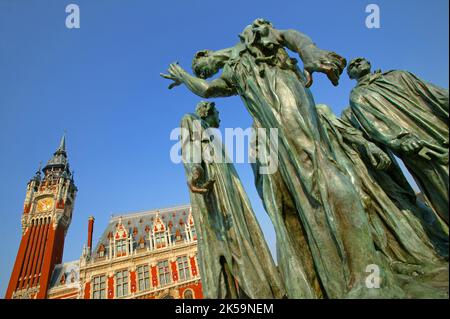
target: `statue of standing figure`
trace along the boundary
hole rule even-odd
[[[392,278],[391,270],[384,259],[378,254],[371,236],[370,226],[358,193],[345,171],[333,157],[330,143],[324,138],[323,129],[319,121],[314,100],[308,88],[312,83],[312,72],[324,72],[333,84],[337,85],[340,76],[346,64],[346,60],[335,53],[317,48],[308,36],[294,30],[276,30],[267,20],[257,19],[240,34],[240,42],[234,47],[219,51],[201,51],[194,57],[193,68],[197,77],[192,76],[177,64],[170,64],[169,74],[162,76],[173,81],[170,88],[183,84],[196,95],[206,98],[239,95],[256,123],[266,129],[276,128],[278,132],[278,145],[279,179],[283,181],[285,189],[294,205],[306,243],[300,256],[308,259],[303,264],[314,266],[304,268],[305,276],[293,279],[300,281],[295,297],[317,298],[322,297],[334,298],[399,297],[405,296]],[[382,286],[378,289],[372,289],[366,285],[367,267],[374,264],[379,267]],[[289,57],[286,48],[298,53],[304,64],[304,73],[298,69],[296,60]],[[205,80],[218,72],[222,67],[223,71],[220,77],[209,82]]]
[[[430,209],[424,205],[419,206],[414,193],[410,189],[394,157],[384,151],[372,142],[368,141],[359,130],[354,127],[345,119],[338,118],[327,105],[317,105],[319,117],[336,157],[348,173],[364,201],[366,211],[369,217],[374,241],[379,250],[385,255],[393,266],[401,273],[405,271],[410,273],[415,272],[422,273],[431,268],[441,267],[448,256],[448,236],[439,224],[436,217]],[[378,163],[374,159],[373,154],[378,154],[382,160]],[[349,112],[343,112],[346,116]]]
[[[191,202],[198,238],[199,267],[202,280],[204,298],[250,298],[254,299],[283,298],[286,294],[278,271],[274,263],[264,237],[243,187],[232,163],[226,156],[224,147],[218,139],[213,134],[212,129],[219,127],[220,121],[214,103],[210,102],[200,102],[197,106],[195,114],[186,114],[181,121],[181,132],[182,154],[189,186]]]
[[[350,94],[350,105],[356,119],[369,138],[385,146],[402,160],[412,175],[431,206],[447,226],[449,222],[449,169],[448,164],[449,142],[449,98],[448,91],[420,79],[411,73],[405,71],[395,70],[385,72],[377,71],[372,74],[370,62],[363,58],[356,58],[349,63],[348,70],[349,77],[356,80],[357,84]]]

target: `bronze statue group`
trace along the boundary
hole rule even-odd
[[[316,105],[309,89],[313,81],[312,72],[324,72],[336,87],[347,61],[336,53],[317,48],[308,36],[294,30],[277,30],[267,20],[257,19],[239,35],[240,40],[235,46],[217,51],[202,50],[195,55],[192,66],[194,77],[176,64],[171,64],[167,73],[162,76],[173,81],[170,88],[183,84],[195,94],[205,99],[239,95],[252,118],[254,128],[276,128],[278,132],[278,169],[272,174],[260,174],[260,158],[252,164],[257,190],[276,232],[277,264],[273,260],[247,196],[231,161],[184,161],[189,186],[192,209],[198,233],[199,264],[205,298],[448,298],[448,191],[449,183],[448,160],[448,130],[449,108],[448,91],[426,82],[406,71],[372,72],[370,63],[362,58],[353,59],[347,66],[348,76],[358,82],[350,94],[350,104],[338,118],[327,105]],[[195,113],[185,115],[181,123],[188,135],[183,137],[185,142],[195,140],[195,132],[219,127],[218,111],[213,102],[199,102]],[[396,157],[401,159],[419,186],[425,200],[419,200],[401,170]],[[200,134],[200,147],[191,149],[188,142],[182,151],[202,155],[214,142]],[[298,54],[303,63],[303,72],[297,67],[297,60],[289,56],[286,48]],[[225,149],[220,145],[218,150],[226,158]],[[220,76],[210,81],[205,80],[220,72]]]

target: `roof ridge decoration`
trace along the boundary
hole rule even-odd
[[[128,238],[128,233],[126,229],[123,225],[122,220],[122,216],[120,216],[119,222],[115,235],[115,239],[117,240],[124,239]]]
[[[156,213],[155,220],[153,224],[154,232],[166,231],[166,226],[164,222],[162,220],[159,215],[159,209]]]
[[[148,210],[144,210],[133,212],[116,214],[116,215],[113,214],[110,219],[110,223],[117,221],[121,218],[124,219],[134,218],[136,217],[150,215],[155,214],[159,211],[159,214],[164,214],[168,212],[176,211],[179,210],[188,209],[192,206],[189,204],[182,204],[184,205],[180,205],[164,208],[154,209]]]

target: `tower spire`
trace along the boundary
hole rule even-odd
[[[30,184],[27,184],[22,220],[22,237],[17,256],[6,293],[4,298],[47,298],[52,279],[52,274],[57,264],[62,262],[64,247],[64,239],[71,221],[73,210],[73,205],[76,197],[77,189],[70,174],[65,145],[65,132],[57,149],[43,169],[44,176],[41,180],[41,164]]]
[[[46,166],[44,167],[44,171],[46,171],[49,169],[53,168],[57,168],[66,170],[68,167],[67,159],[66,146],[66,132],[64,132],[57,149],[54,153],[52,158],[48,161]]]
[[[64,133],[61,139],[60,144],[57,151],[61,151],[65,152],[65,143],[66,135],[66,131],[64,131]]]

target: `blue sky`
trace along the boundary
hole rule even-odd
[[[192,111],[199,99],[182,87],[168,91],[168,82],[159,77],[159,73],[165,71],[169,63],[177,61],[189,71],[193,54],[200,49],[219,49],[233,45],[242,29],[256,18],[265,17],[279,29],[293,28],[308,34],[320,48],[336,51],[348,59],[358,56],[368,57],[376,69],[406,69],[431,82],[448,88],[448,1],[375,1],[381,9],[381,29],[365,28],[365,8],[371,1],[352,0],[340,1],[216,1],[80,0],[76,1],[54,0],[0,0],[0,170],[0,228],[3,238],[0,248],[0,294],[4,295],[20,241],[21,231],[20,221],[26,184],[37,168],[39,161],[46,162],[55,150],[63,132],[67,129],[67,146],[70,164],[75,171],[75,181],[79,190],[72,222],[66,238],[64,261],[78,259],[87,237],[87,217],[94,214],[96,220],[94,238],[100,236],[112,213],[129,212],[187,203],[189,199],[182,166],[170,163],[169,151],[174,142],[169,139],[170,131],[177,126],[183,114]],[[324,75],[316,74],[312,90],[317,103],[327,103],[338,114],[348,103],[348,95],[354,84],[344,73],[339,87],[333,87]],[[239,97],[215,100],[221,114],[223,127],[249,127],[251,120]],[[248,164],[238,164],[237,168],[270,245],[274,247],[273,231],[255,190],[252,173]],[[65,6],[72,2],[78,4],[81,12],[81,28],[68,30],[65,26]]]

